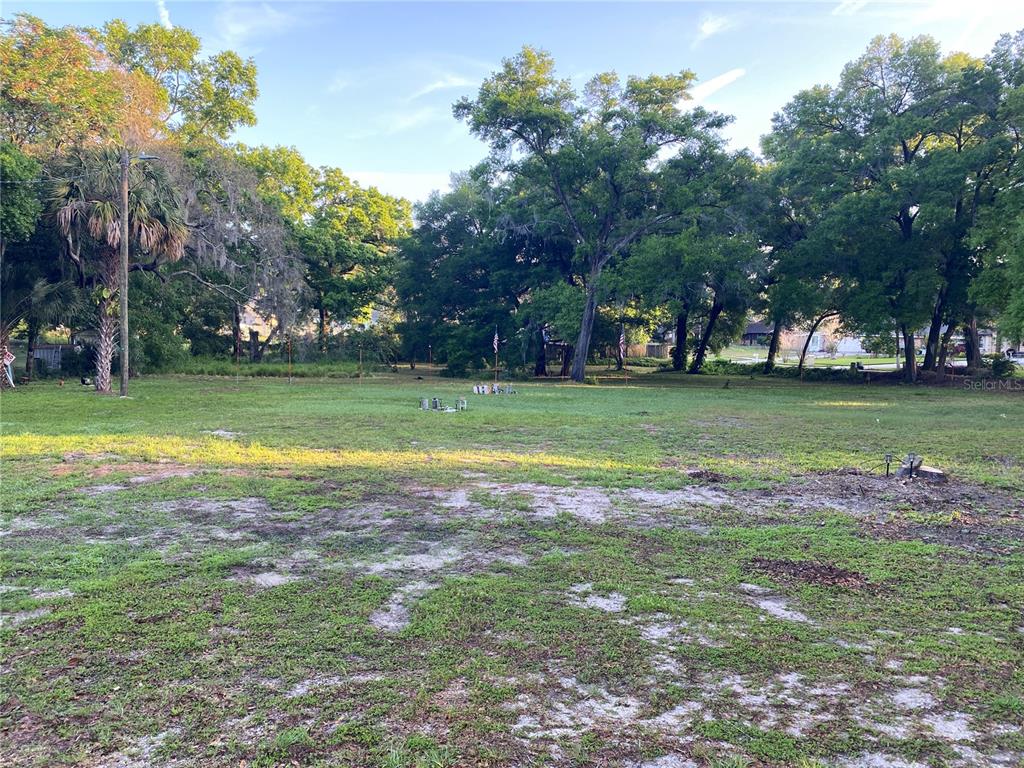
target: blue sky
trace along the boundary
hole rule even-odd
[[[772,114],[799,90],[816,83],[835,82],[844,63],[858,56],[876,33],[933,34],[946,50],[962,50],[982,56],[1000,34],[1024,27],[1024,2],[1017,0],[920,0],[916,2],[884,2],[873,0],[829,0],[820,2],[494,3],[279,2],[152,0],[132,2],[8,2],[3,3],[3,16],[26,10],[53,24],[99,25],[112,18],[186,26],[200,35],[208,51],[230,48],[255,59],[259,69],[258,126],[237,131],[236,139],[249,143],[295,145],[311,163],[337,166],[360,181],[415,200],[446,184],[450,173],[467,168],[484,156],[487,149],[451,117],[451,104],[462,95],[471,95],[484,77],[524,44],[542,47],[553,53],[561,74],[579,85],[596,72],[614,70],[623,75],[695,70],[699,79],[694,95],[706,106],[736,116],[726,133],[733,147],[757,147],[759,136],[769,129]]]

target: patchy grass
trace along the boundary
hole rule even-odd
[[[1024,401],[1010,393],[819,385],[647,377],[640,386],[521,385],[515,397],[472,397],[466,414],[423,413],[418,398],[463,396],[467,383],[404,377],[363,382],[167,378],[136,382],[128,402],[42,384],[3,395],[2,690],[0,760],[16,765],[483,766],[529,765],[722,766],[1016,765],[1024,756],[1024,445]],[[886,451],[919,453],[954,477],[942,487],[884,479],[879,470]]]

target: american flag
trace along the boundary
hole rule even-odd
[[[499,350],[499,337],[497,327],[496,327],[493,339],[493,351],[497,354]]]
[[[624,324],[620,328],[619,347],[620,357],[625,359],[626,354],[626,339],[624,331]]]

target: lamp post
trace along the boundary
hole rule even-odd
[[[120,398],[128,397],[129,366],[128,359],[128,312],[129,230],[128,212],[129,200],[129,169],[132,159],[126,147],[120,152],[121,184],[121,221],[119,288],[120,353]],[[141,153],[135,159],[143,161],[160,159],[158,157]]]

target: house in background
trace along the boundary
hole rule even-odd
[[[820,323],[813,333],[807,349],[809,355],[858,355],[867,354],[863,344],[863,337],[844,333],[837,318],[831,318]],[[807,340],[809,326],[798,326],[781,329],[779,348],[781,353],[799,354]],[[755,320],[748,323],[741,338],[741,344],[747,346],[767,346],[770,342],[773,327],[759,320]]]
[[[747,324],[740,341],[741,345],[750,346],[759,345],[766,346],[769,344],[773,329],[772,326],[760,321],[752,321]]]

